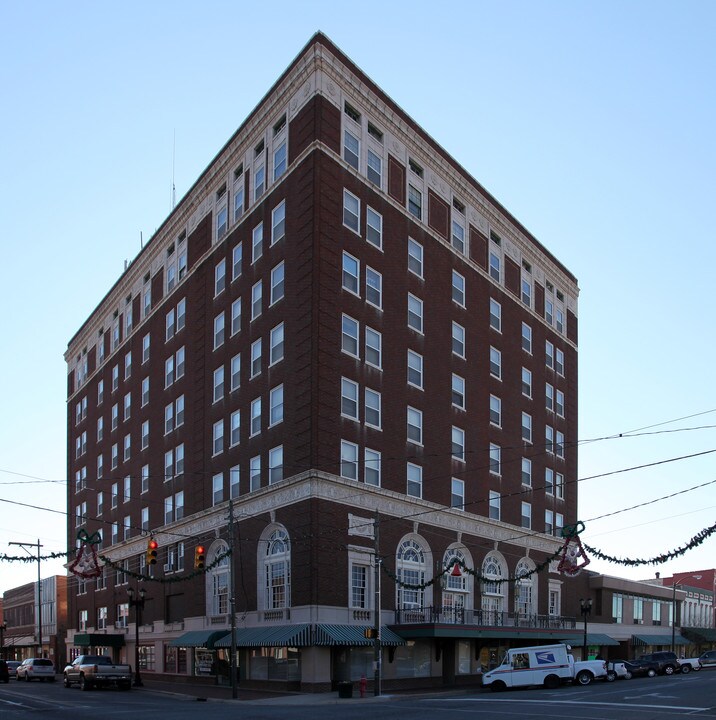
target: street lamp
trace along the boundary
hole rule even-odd
[[[592,607],[592,598],[580,599],[580,612],[584,619],[583,655],[583,660],[587,660],[587,621],[588,617],[591,613]]]
[[[135,597],[135,590],[130,587],[126,590],[129,597],[129,607],[135,607],[135,675],[133,685],[136,687],[142,687],[143,683],[141,679],[139,664],[139,628],[141,620],[141,612],[144,608],[146,591],[142,586],[139,591],[139,597]]]

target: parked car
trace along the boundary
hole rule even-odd
[[[623,664],[629,676],[628,680],[632,677],[653,677],[657,675],[658,671],[658,665],[656,662],[644,660],[615,660],[610,662]]]
[[[617,679],[631,679],[632,673],[628,670],[624,661],[615,660],[607,662],[607,673],[606,678],[607,682],[612,682]]]
[[[659,674],[672,675],[680,670],[680,663],[675,653],[667,651],[661,651],[642,655],[638,658],[641,660],[646,660],[656,662],[658,667],[657,671]]]
[[[16,671],[16,678],[18,681],[23,680],[27,681],[37,679],[43,681],[47,680],[51,682],[55,682],[55,669],[51,660],[43,658],[28,658],[22,662]]]
[[[65,688],[70,688],[75,682],[83,690],[89,690],[94,687],[107,687],[114,684],[122,690],[130,690],[132,675],[131,667],[126,664],[114,664],[110,657],[98,655],[80,655],[69,665],[65,667],[63,675]]]
[[[8,670],[10,677],[15,677],[17,668],[21,663],[20,661],[12,660],[8,660],[7,663]]]
[[[716,667],[716,650],[711,650],[703,653],[699,658],[700,663],[702,667]]]
[[[5,660],[0,659],[0,682],[9,683],[9,673],[7,664]]]
[[[686,658],[681,657],[683,658],[679,658],[680,670],[682,674],[686,674],[692,671],[698,671],[702,668],[700,658],[696,657]]]

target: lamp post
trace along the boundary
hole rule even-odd
[[[590,615],[592,607],[592,598],[580,599],[580,612],[584,619],[583,655],[583,660],[587,660],[587,628],[588,616]]]
[[[7,629],[7,624],[3,622],[0,626],[0,658],[5,659],[4,646],[4,634]]]
[[[139,597],[135,597],[136,591],[130,587],[126,590],[129,597],[129,607],[135,607],[135,673],[133,685],[136,687],[142,687],[143,683],[141,679],[139,664],[139,628],[141,620],[141,612],[144,608],[146,591],[143,587],[139,589]]]

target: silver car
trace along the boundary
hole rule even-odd
[[[716,650],[709,650],[711,651],[704,652],[699,658],[700,663],[702,667],[716,667]]]
[[[51,660],[43,658],[28,658],[19,665],[16,671],[16,679],[19,681],[23,680],[27,681],[37,679],[43,681],[47,680],[51,682],[55,682],[55,669]]]

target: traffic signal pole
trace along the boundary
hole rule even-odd
[[[379,514],[376,509],[374,524],[374,559],[375,563],[374,572],[374,591],[375,595],[374,604],[374,694],[376,697],[381,695],[381,641],[380,635],[381,625],[381,603],[380,580],[379,530]]]
[[[233,499],[229,498],[229,547],[230,551],[229,562],[229,601],[231,642],[230,649],[230,665],[232,696],[233,700],[238,697],[236,657],[237,648],[236,643],[235,576],[234,537],[234,528]]]

